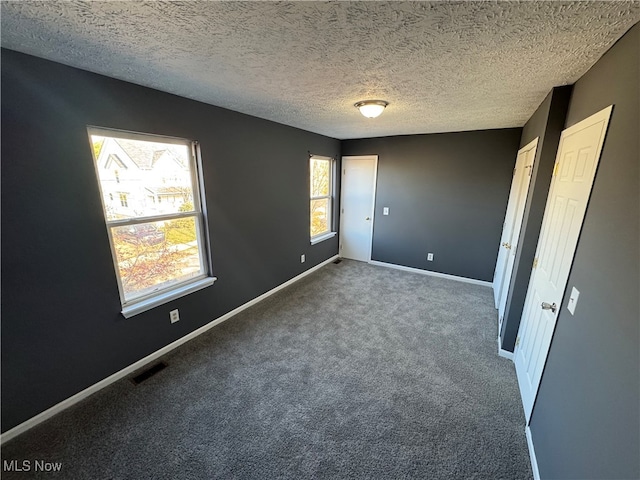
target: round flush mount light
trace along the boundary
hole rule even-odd
[[[366,100],[357,102],[354,106],[359,109],[363,116],[370,118],[374,118],[379,116],[384,110],[389,103],[385,101],[381,100]]]

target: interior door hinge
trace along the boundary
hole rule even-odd
[[[537,268],[538,264],[538,258],[536,258],[538,257],[534,258],[533,263],[533,268]]]
[[[515,344],[516,347],[519,346],[520,342],[520,338],[521,337],[517,336]]]
[[[559,162],[558,162],[556,163],[555,163],[553,172],[552,176],[554,177],[557,176],[558,171],[559,167]]]
[[[529,165],[524,168],[528,169],[528,176],[531,177],[532,175],[532,169],[533,171],[532,165]]]

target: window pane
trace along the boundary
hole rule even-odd
[[[199,246],[196,218],[191,215],[183,218],[111,228],[113,243],[124,294],[126,301],[143,296],[204,274],[200,259],[201,244]]]
[[[101,186],[107,221],[115,220],[192,211],[194,203],[191,175],[189,165],[190,157],[189,146],[183,145],[91,135],[98,175]]]
[[[331,163],[329,160],[321,160],[312,158],[310,161],[310,170],[311,176],[310,180],[311,194],[312,197],[321,196],[326,196],[330,195],[331,167],[330,169]]]
[[[326,198],[322,199],[311,200],[311,229],[310,231],[311,237],[330,231],[330,199]]]

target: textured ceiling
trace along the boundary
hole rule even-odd
[[[52,1],[1,1],[1,46],[340,139],[522,126],[553,86],[574,83],[621,35],[640,19],[640,1],[596,2],[282,2]],[[391,104],[380,118],[366,120],[352,105],[362,99],[385,99]]]

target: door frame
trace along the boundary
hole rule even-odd
[[[552,179],[543,216],[542,224],[530,279],[513,355],[513,359],[527,425],[529,424],[539,391],[557,325],[567,294],[568,283],[587,212],[605,141],[613,107],[611,105],[565,129],[561,132]],[[518,370],[518,352],[524,345],[520,347],[520,339],[523,334],[523,330],[529,326],[529,317],[525,318],[534,286],[534,281],[536,273],[536,265],[540,254],[541,242],[550,227],[548,216],[553,193],[561,175],[556,175],[556,171],[559,167],[564,139],[580,130],[590,127],[603,121],[603,132],[596,149],[596,155],[589,193],[584,201],[584,210],[579,228],[576,234],[576,242],[572,252],[562,258],[562,262],[569,262],[569,267],[566,274],[562,281],[563,285],[558,307],[558,312],[554,318],[548,342],[540,351],[541,365],[540,376],[536,381],[532,393],[530,406],[525,405],[522,385],[524,372]]]
[[[374,160],[373,185],[371,203],[371,218],[368,242],[369,246],[368,249],[367,262],[371,263],[373,240],[373,231],[375,219],[375,209],[377,193],[377,182],[378,164],[379,160],[378,155],[350,155],[341,157],[340,183],[340,223],[339,246],[338,253],[341,257],[343,245],[344,207],[343,202],[345,185],[344,178],[346,169],[345,168],[345,161],[370,160]]]
[[[525,154],[523,169],[523,175],[526,175],[526,180],[523,176],[523,181],[526,182],[526,187],[522,187],[523,192],[517,192],[522,195],[522,204],[518,203],[514,206],[513,216],[515,217],[511,235],[509,240],[512,241],[514,237],[518,240],[512,243],[505,261],[501,284],[500,292],[496,292],[495,280],[498,269],[498,265],[496,260],[496,268],[494,274],[494,297],[496,300],[496,307],[498,310],[498,333],[500,336],[500,330],[503,322],[507,300],[513,272],[518,243],[521,234],[528,195],[531,188],[531,183],[538,148],[539,137],[536,138],[523,147],[519,149],[516,158],[516,169],[518,159],[521,154]],[[509,203],[505,215],[505,221],[503,225],[503,235],[507,220],[506,216],[509,212]],[[499,246],[498,261],[500,257],[500,249],[505,248],[502,244]],[[519,206],[522,206],[522,212],[518,219]],[[511,261],[511,271],[507,273],[508,267]],[[512,183],[516,181],[516,176],[514,175]],[[495,293],[499,293],[499,297],[495,298]],[[499,241],[502,242],[502,233]],[[502,316],[499,314],[502,308]],[[514,259],[510,260],[513,255]]]

